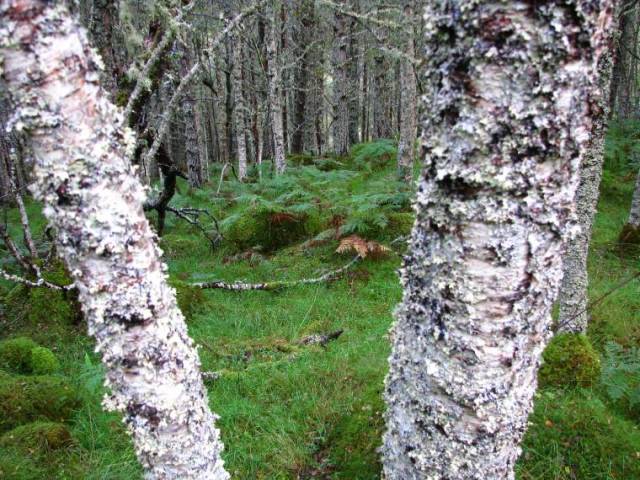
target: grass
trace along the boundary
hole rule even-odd
[[[188,321],[190,334],[198,345],[204,370],[223,372],[220,379],[207,382],[211,407],[219,414],[227,468],[235,479],[376,479],[381,476],[377,450],[383,428],[381,395],[389,350],[387,332],[391,324],[393,306],[402,298],[396,271],[400,264],[398,255],[378,260],[365,260],[338,282],[303,286],[276,292],[248,292],[204,291],[204,304],[193,310]],[[640,478],[640,436],[636,417],[610,402],[598,384],[591,389],[549,388],[539,391],[517,471],[519,480],[621,479]],[[25,466],[23,478],[141,479],[141,473],[119,418],[100,408],[102,371],[89,339],[84,336],[82,325],[52,325],[45,311],[35,324],[6,317],[0,316],[2,337],[28,335],[57,353],[64,374],[78,382],[83,402],[70,424],[75,447],[65,458],[67,467],[39,465],[38,476]],[[341,266],[350,259],[335,253],[335,240],[314,248],[302,248],[297,244],[281,248],[257,260],[228,261],[239,249],[225,243],[214,252],[197,231],[169,216],[164,243],[171,278],[185,282],[217,279],[257,281],[298,279]],[[605,174],[589,265],[591,299],[598,298],[638,269],[638,256],[628,252],[622,257],[615,242],[628,210],[633,180],[616,166]],[[600,354],[609,340],[634,347],[640,344],[640,301],[637,283],[630,283],[609,296],[593,309],[589,336]],[[205,207],[221,219],[241,212],[247,203],[234,201],[236,194],[276,198],[254,186],[225,182],[222,199],[215,197],[216,176],[213,186],[193,193],[182,183],[175,204]],[[331,198],[345,198],[339,208],[349,208],[348,199],[392,183],[396,173],[392,160],[384,168],[362,169],[342,158],[341,163],[354,174],[333,176]],[[308,334],[344,329],[344,335],[326,346],[300,347],[297,342]],[[36,203],[27,203],[37,239],[42,237],[44,223]],[[13,209],[7,212],[14,238],[19,239],[18,217]],[[326,201],[330,194],[310,187],[311,196]],[[299,184],[305,180],[304,166],[293,172]]]

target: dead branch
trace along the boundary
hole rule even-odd
[[[0,269],[0,276],[6,280],[25,285],[31,287],[44,287],[60,291],[69,291],[76,288],[74,284],[64,285],[60,285],[50,282],[46,280],[40,275],[38,276],[37,280],[33,281],[4,271],[5,270]]]
[[[209,241],[213,250],[219,245],[223,237],[220,232],[219,225],[217,219],[210,214],[207,210],[189,207],[181,208],[177,208],[169,206],[166,206],[166,211],[173,213],[174,215],[200,230]],[[213,220],[216,228],[216,237],[211,236],[204,226],[199,222],[199,215],[203,213]]]
[[[335,270],[328,272],[321,276],[313,278],[290,281],[279,281],[260,283],[248,283],[240,281],[229,283],[222,281],[201,282],[192,284],[195,287],[206,289],[222,289],[232,291],[242,291],[259,290],[272,291],[290,287],[327,282],[337,279],[339,276],[361,260],[361,256],[357,255],[347,264]]]
[[[315,334],[305,337],[298,342],[301,345],[319,345],[326,349],[327,344],[332,341],[337,339],[341,336],[344,331],[343,329],[339,329],[339,330],[332,332],[321,334]]]

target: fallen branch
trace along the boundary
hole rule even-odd
[[[31,287],[44,287],[60,291],[69,291],[75,288],[75,284],[63,285],[58,285],[47,281],[40,275],[37,280],[33,281],[4,271],[5,270],[0,269],[0,276],[6,280],[25,285]]]
[[[258,290],[273,291],[288,287],[311,284],[320,283],[333,280],[340,276],[340,275],[362,259],[358,254],[348,263],[338,269],[328,272],[322,276],[313,278],[289,281],[279,281],[260,283],[248,283],[240,281],[229,283],[222,281],[201,282],[192,284],[195,287],[205,289],[221,289],[233,291],[243,291]]]
[[[322,334],[316,334],[305,337],[299,341],[299,345],[319,345],[325,348],[328,343],[339,338],[345,330],[340,329],[333,332]]]

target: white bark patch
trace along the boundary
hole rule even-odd
[[[133,144],[131,132],[122,129],[122,117],[98,84],[98,58],[88,44],[85,34],[62,6],[50,2],[5,0],[0,3],[3,23],[0,33],[0,54],[4,60],[3,73],[17,108],[13,122],[14,128],[28,128],[36,161],[34,195],[45,204],[44,213],[57,233],[57,246],[73,277],[88,325],[106,368],[106,385],[110,392],[104,406],[123,413],[125,422],[132,434],[137,455],[148,479],[228,479],[220,454],[223,449],[199,372],[199,359],[176,303],[174,290],[168,286],[159,250],[142,209],[145,193],[130,164],[128,154]]]
[[[572,225],[579,161],[592,127],[587,101],[594,87],[595,63],[602,47],[600,30],[610,23],[611,1],[491,2],[438,0],[429,2],[425,10],[427,93],[423,100],[423,144],[425,163],[415,204],[417,218],[401,275],[405,295],[396,313],[397,320],[391,332],[393,346],[386,383],[387,425],[382,452],[386,480],[438,479],[475,480],[514,479],[514,467],[532,403],[540,355],[550,335],[550,313],[562,276],[563,246]],[[596,21],[601,10],[610,21]]]

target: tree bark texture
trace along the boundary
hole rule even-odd
[[[106,385],[110,391],[104,403],[107,409],[121,411],[132,435],[137,455],[148,479],[228,479],[220,455],[223,447],[208,404],[207,394],[200,376],[198,355],[188,335],[184,319],[176,304],[175,291],[167,285],[165,269],[143,210],[144,191],[128,160],[135,144],[130,131],[123,127],[124,120],[99,85],[99,59],[86,40],[86,36],[62,4],[35,0],[3,1],[0,5],[3,22],[0,32],[0,56],[4,59],[3,72],[17,109],[13,129],[28,129],[36,161],[34,193],[44,204],[44,213],[57,233],[57,247],[74,279],[90,333],[94,338],[106,369]]]
[[[425,161],[415,204],[417,216],[401,275],[404,293],[391,333],[392,351],[385,389],[387,427],[382,448],[384,474],[387,480],[439,479],[472,480],[512,480],[535,389],[541,354],[550,335],[550,313],[562,276],[562,253],[574,213],[574,199],[579,177],[580,154],[587,144],[593,118],[587,104],[595,83],[597,55],[606,47],[603,37],[612,20],[611,1],[559,0],[545,2],[437,0],[428,3],[424,12],[426,43],[424,54],[427,72],[423,142]]]
[[[246,119],[246,108],[244,98],[242,75],[242,62],[243,58],[242,51],[242,44],[239,38],[237,38],[237,43],[234,48],[233,57],[233,82],[234,106],[233,115],[234,115],[238,163],[238,178],[240,181],[244,180],[247,174]]]
[[[592,230],[598,199],[604,159],[604,148],[609,112],[609,103],[611,80],[613,65],[613,41],[617,25],[613,25],[607,33],[607,48],[600,56],[596,74],[599,89],[594,89],[589,103],[592,115],[591,137],[583,152],[580,173],[580,181],[576,194],[576,208],[579,230],[572,239],[568,242],[564,259],[564,271],[559,298],[559,331],[565,332],[586,333],[588,322],[587,306],[588,300],[588,284],[587,261]]]
[[[414,22],[414,11],[412,3],[406,3],[404,7],[404,16],[406,20],[406,26],[407,32],[405,42],[405,52],[406,58],[402,58],[400,62],[400,137],[398,147],[398,168],[399,174],[407,183],[411,182],[413,175],[413,163],[415,152],[415,146],[417,134],[417,85],[412,60],[415,56],[413,26]]]
[[[286,166],[284,139],[284,135],[282,97],[282,85],[279,58],[278,55],[278,29],[279,22],[277,21],[278,9],[272,5],[268,5],[267,10],[269,24],[267,36],[267,68],[270,108],[271,108],[271,124],[273,135],[273,155],[276,174],[284,173]]]
[[[349,92],[348,59],[348,18],[337,10],[334,15],[334,23],[333,27],[334,33],[333,56],[333,79],[332,83],[333,93],[333,119],[332,126],[333,144],[334,150],[337,155],[344,155],[348,153],[349,147],[349,106],[350,100],[348,96]]]

